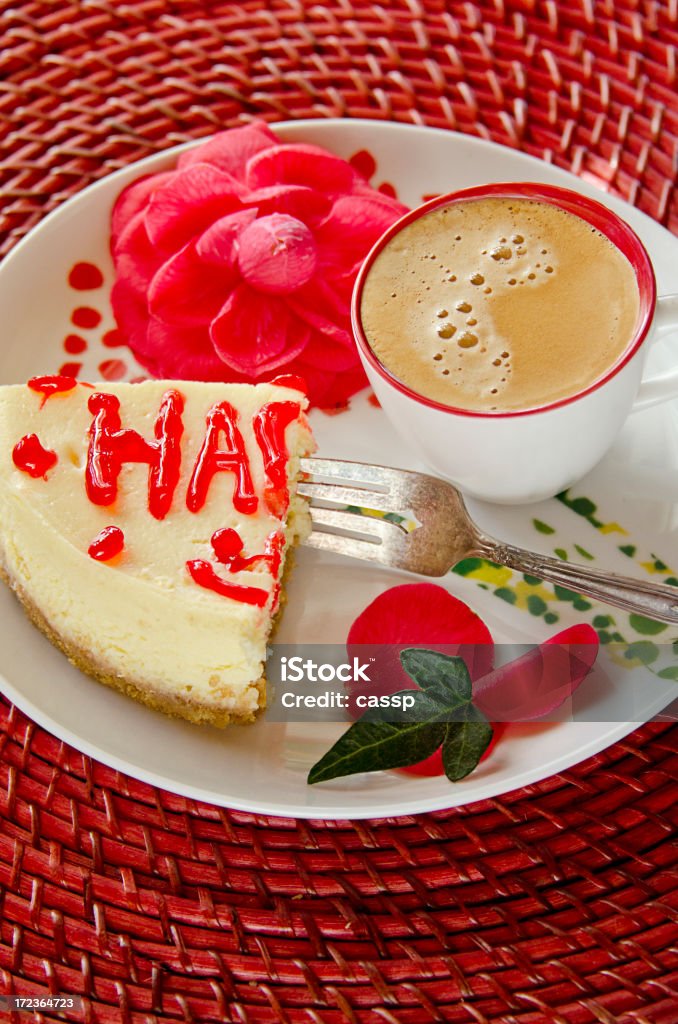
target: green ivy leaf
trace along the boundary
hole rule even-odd
[[[446,776],[453,782],[459,781],[469,775],[475,768],[490,742],[493,734],[492,726],[474,706],[469,704],[466,721],[450,723],[442,748],[442,760]]]
[[[472,695],[472,683],[465,663],[461,658],[446,655],[442,653],[419,648],[407,648],[400,653],[400,661],[406,672],[422,690],[440,699],[446,707],[452,704],[456,707],[460,703],[470,702]]]

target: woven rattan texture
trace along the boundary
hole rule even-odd
[[[676,848],[676,729],[653,724],[585,764],[535,787],[461,810],[369,823],[322,823],[257,817],[192,802],[139,783],[85,758],[36,727],[14,708],[0,704],[0,991],[18,994],[80,994],[84,1009],[65,1018],[106,1024],[175,1021],[304,1024],[675,1024],[678,1019],[678,852]],[[325,6],[276,0],[238,4],[160,0],[21,3],[0,1],[0,186],[3,198],[0,251],[5,252],[49,210],[95,179],[156,150],[252,118],[359,116],[453,128],[515,146],[596,180],[676,230],[678,4],[631,0],[457,3],[397,1],[381,6],[341,1]]]

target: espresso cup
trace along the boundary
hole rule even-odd
[[[648,347],[659,337],[678,327],[678,294],[657,298],[654,272],[648,253],[631,227],[601,203],[567,189],[536,183],[506,183],[480,186],[441,196],[406,214],[380,238],[369,253],[356,280],[352,302],[352,323],[359,354],[378,400],[393,426],[435,474],[448,479],[468,495],[494,503],[521,504],[549,498],[572,485],[596,465],[612,444],[631,410],[652,405],[678,395],[678,367],[658,377],[643,379],[643,368]],[[627,344],[607,367],[573,394],[511,410],[494,409],[487,395],[476,408],[455,406],[451,386],[449,402],[423,395],[393,372],[375,352],[376,341],[369,342],[364,320],[375,310],[364,307],[365,290],[376,261],[391,240],[399,238],[404,229],[432,211],[484,198],[515,199],[548,204],[575,216],[613,245],[629,263],[639,295]],[[426,254],[411,253],[412,263]],[[606,303],[606,294],[599,295],[599,303]],[[398,331],[396,316],[390,329]],[[516,296],[528,293],[515,287]],[[370,303],[375,303],[373,286]]]

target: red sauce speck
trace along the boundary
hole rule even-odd
[[[69,377],[76,378],[80,372],[83,364],[80,362],[64,362],[58,370],[58,375]]]
[[[14,464],[18,469],[35,479],[46,478],[46,473],[57,463],[58,458],[55,452],[45,448],[34,433],[23,437],[14,447],[12,455]]]
[[[368,401],[371,405],[375,407],[380,408],[380,403],[375,393],[371,391],[368,397]]]
[[[334,407],[324,408],[320,410],[320,411],[327,416],[335,416],[343,413],[349,410],[349,403],[345,403]]]
[[[367,179],[370,179],[374,174],[376,170],[376,161],[368,151],[363,149],[350,156],[348,161],[357,172]]]
[[[41,376],[32,378],[26,383],[29,388],[42,396],[41,409],[48,398],[57,393],[66,393],[72,391],[77,385],[76,380],[72,377],[58,375],[60,376]]]
[[[94,308],[83,306],[75,309],[71,316],[71,320],[74,325],[81,328],[88,329],[95,328],[100,324],[102,317],[100,313]]]
[[[85,339],[75,334],[69,334],[64,340],[63,345],[64,349],[68,354],[75,355],[81,354],[83,352],[87,349],[87,343]]]
[[[397,193],[395,187],[391,183],[387,182],[382,182],[378,187],[379,192],[393,198],[397,198]]]
[[[243,542],[236,530],[229,528],[222,528],[215,531],[211,539],[211,544],[217,560],[229,567],[230,571],[235,572],[245,570],[261,562],[267,563],[271,575],[276,577],[279,572],[284,544],[284,533],[280,531],[274,531],[266,538],[264,553],[247,557],[242,555]]]
[[[268,602],[269,592],[264,589],[241,585],[224,581],[215,571],[212,565],[206,561],[197,559],[186,562],[186,567],[193,581],[200,586],[223,596],[248,604],[262,607]]]
[[[102,286],[104,282],[103,274],[94,264],[87,262],[79,262],[72,267],[68,277],[68,283],[74,289],[80,291],[94,290]]]
[[[126,363],[119,359],[106,360],[100,363],[98,369],[103,379],[113,381],[122,379],[127,371]]]
[[[102,561],[108,561],[121,553],[124,547],[124,535],[122,530],[115,526],[110,526],[103,529],[92,542],[88,549],[89,556],[95,560]]]
[[[102,344],[106,347],[111,347],[109,348],[124,346],[126,343],[124,335],[119,329],[115,328],[105,332],[102,338]]]

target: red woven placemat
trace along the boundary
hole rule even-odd
[[[248,815],[194,802],[135,781],[76,753],[3,702],[0,708],[0,988],[4,993],[83,995],[79,1010],[32,1012],[29,1019],[103,1022],[208,1021],[297,1024],[593,1024],[677,1024],[678,854],[676,847],[676,730],[653,724],[582,765],[534,787],[458,810],[378,822],[305,822]],[[574,6],[553,2],[397,3],[382,7],[341,0],[329,7],[293,2],[249,3],[143,0],[133,5],[86,0],[80,3],[0,3],[0,185],[3,197],[0,251],[6,251],[49,210],[86,184],[151,152],[253,117],[361,116],[449,127],[524,149],[607,185],[671,228],[676,228],[678,4],[580,1]]]

